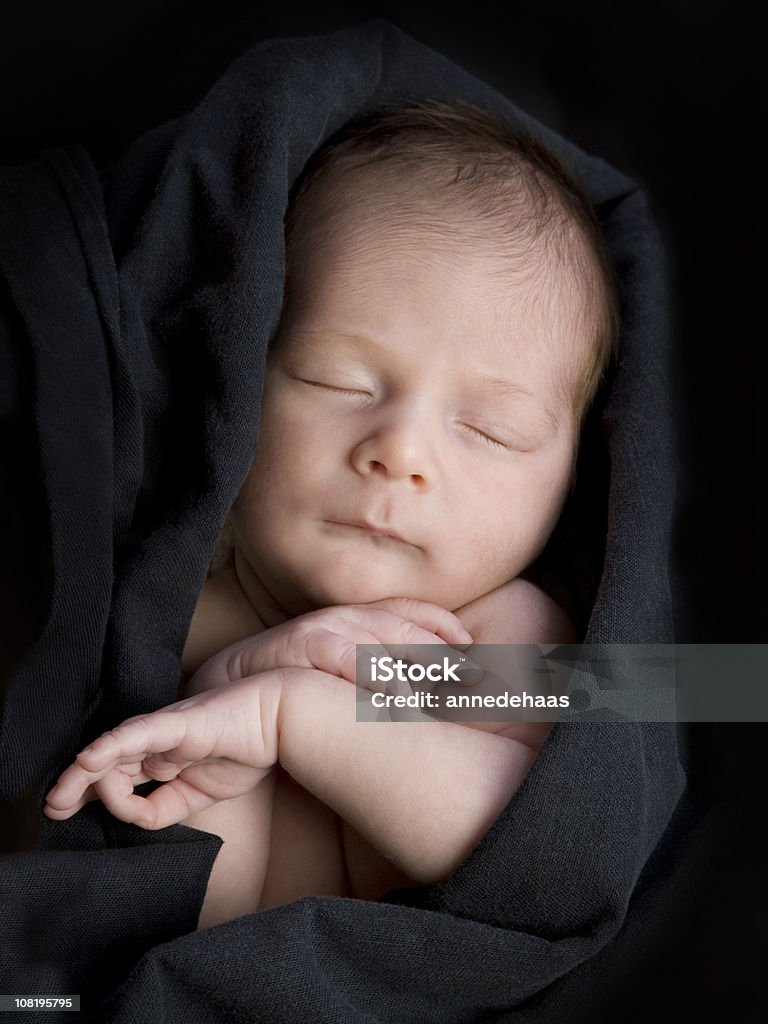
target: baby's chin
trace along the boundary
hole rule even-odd
[[[358,604],[367,604],[393,598],[408,598],[436,604],[447,609],[454,609],[464,603],[453,594],[437,585],[431,586],[428,579],[406,581],[402,577],[390,579],[383,575],[369,572],[364,574],[346,574],[317,582],[307,590],[306,595],[310,604],[316,608]]]
[[[342,583],[327,584],[312,588],[308,596],[309,603],[315,608],[360,604],[367,604],[393,597],[415,596],[403,592],[397,588],[378,585],[369,580],[361,580]]]

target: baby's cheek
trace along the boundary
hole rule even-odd
[[[339,446],[339,432],[328,429],[315,419],[308,419],[300,416],[295,418],[287,417],[271,435],[268,453],[268,463],[271,474],[295,487],[320,475],[329,458],[329,452]]]
[[[461,546],[462,558],[465,567],[482,576],[501,577],[500,583],[506,580],[515,572],[519,563],[522,537],[520,530],[515,530],[511,524],[515,518],[514,513],[510,513],[509,523],[504,516],[488,522],[476,518],[464,525]]]

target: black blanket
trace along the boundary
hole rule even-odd
[[[668,388],[669,350],[661,248],[642,193],[633,182],[536,124],[501,95],[382,19],[324,36],[262,43],[237,60],[194,111],[141,137],[113,167],[97,169],[81,146],[50,149],[32,164],[0,171],[0,398],[2,441],[3,608],[1,766],[4,831],[0,895],[4,993],[80,993],[84,1019],[121,1021],[458,1022],[494,1020],[595,1022],[682,920],[695,869],[697,814],[685,786],[686,733],[674,724],[569,724],[556,727],[521,790],[453,877],[428,889],[392,891],[381,903],[315,896],[197,933],[194,928],[220,839],[179,825],[153,834],[117,821],[95,802],[64,823],[42,816],[43,795],[83,744],[125,718],[175,701],[181,650],[218,533],[248,469],[255,445],[265,351],[280,312],[284,266],[282,223],[289,189],[312,152],[344,122],[384,103],[427,97],[466,99],[531,126],[576,165],[596,206],[625,287],[621,355],[586,428],[577,489],[545,554],[575,593],[588,642],[673,642],[668,556],[676,461]]]

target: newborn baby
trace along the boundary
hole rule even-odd
[[[199,928],[312,894],[378,899],[394,887],[435,883],[453,873],[502,811],[528,772],[551,726],[546,723],[460,723],[427,719],[380,724],[355,720],[355,644],[571,643],[578,639],[566,611],[520,574],[538,558],[557,521],[573,478],[580,426],[617,340],[614,282],[591,208],[556,158],[536,143],[467,104],[428,103],[386,112],[339,135],[311,160],[295,189],[286,219],[287,274],[282,317],[267,358],[258,446],[250,472],[229,515],[233,560],[205,582],[182,656],[181,701],[167,708],[130,719],[85,748],[47,796],[46,815],[63,820],[97,797],[119,818],[155,830],[179,822],[223,837],[199,920]],[[132,790],[149,779],[164,782],[145,799]]]

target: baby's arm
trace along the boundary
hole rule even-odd
[[[337,812],[349,825],[412,880],[423,885],[447,878],[464,860],[513,796],[534,760],[537,752],[517,740],[471,729],[456,723],[438,721],[414,711],[411,721],[369,722],[355,721],[355,691],[341,680],[328,676],[326,687],[305,676],[297,678],[284,688],[281,702],[279,742],[281,764],[299,784]]]
[[[290,668],[267,671],[199,694],[154,714],[138,716],[102,737],[69,768],[50,797],[46,813],[55,818],[66,818],[97,794],[117,817],[154,829],[185,820],[193,812],[248,791],[278,759],[297,782],[344,818],[356,831],[414,881],[425,885],[447,877],[460,865],[516,791],[539,752],[536,744],[414,714],[422,721],[378,723],[355,721],[356,692],[345,679],[315,669]],[[133,787],[151,778],[169,780],[146,798],[133,795]],[[509,613],[510,593],[496,593],[485,602],[489,611],[498,601],[497,614]],[[478,613],[475,601],[467,616]],[[546,642],[561,642],[554,635]],[[498,642],[511,642],[506,634]]]
[[[219,800],[231,799],[256,786],[278,760],[297,782],[342,816],[357,831],[415,882],[428,883],[446,877],[461,863],[510,798],[536,756],[528,747],[509,739],[434,720],[385,723],[355,721],[356,692],[349,682],[314,669],[277,669],[196,695],[162,710],[130,719],[98,739],[65,771],[48,797],[47,816],[59,819],[68,818],[96,794],[117,817],[149,829],[168,827]],[[146,798],[133,794],[133,787],[153,778],[166,781]]]
[[[578,643],[578,636],[574,626],[564,609],[538,587],[526,580],[518,577],[456,610],[455,614],[472,635],[474,643],[503,644],[557,644]]]
[[[499,722],[465,723],[440,722],[416,712],[411,717],[420,721],[373,723],[351,721],[344,703],[349,699],[336,681],[327,694],[296,689],[282,706],[281,763],[303,786],[338,812],[350,825],[413,880],[426,885],[447,877],[463,862],[518,789],[552,727],[552,722]],[[536,586],[518,578],[453,613],[478,643],[558,644],[576,642],[576,630],[563,609]]]
[[[455,614],[462,624],[472,635],[476,644],[502,644],[553,645],[577,643],[579,638],[575,627],[564,609],[539,587],[521,578],[516,578],[457,610]],[[465,726],[490,732],[516,739],[538,752],[552,729],[554,723],[546,721],[529,721],[511,722],[500,721],[462,722]],[[521,668],[525,672],[530,655],[521,652]]]

